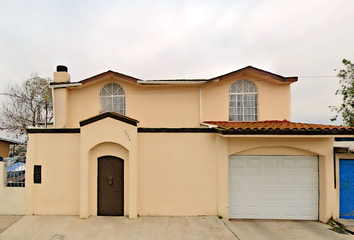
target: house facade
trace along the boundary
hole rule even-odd
[[[354,128],[290,122],[290,84],[297,81],[297,77],[284,77],[250,66],[212,79],[142,80],[119,73],[110,71],[76,82],[71,81],[66,67],[59,65],[52,84],[54,107],[54,129],[29,129],[26,175],[31,177],[26,177],[26,214],[78,215],[82,218],[98,215],[109,216],[128,216],[133,219],[139,216],[152,216],[219,215],[225,218],[260,219],[299,219],[327,221],[331,217],[337,218],[339,214],[339,192],[335,183],[338,171],[334,164],[333,149],[334,137],[354,135]]]

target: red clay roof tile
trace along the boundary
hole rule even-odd
[[[227,130],[238,130],[236,129],[244,130],[248,129],[253,130],[277,130],[275,129],[284,130],[354,130],[354,128],[352,127],[339,126],[329,125],[315,124],[299,123],[291,122],[287,120],[280,121],[278,120],[272,120],[268,121],[245,122],[223,121],[207,121],[203,123],[209,124],[216,125],[220,128]]]

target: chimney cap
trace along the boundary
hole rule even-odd
[[[66,66],[62,65],[58,65],[57,68],[57,72],[67,72],[68,70],[68,68]]]

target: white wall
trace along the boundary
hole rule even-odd
[[[0,214],[9,215],[24,215],[25,213],[25,188],[23,187],[6,187],[6,178],[7,174],[6,169],[5,162],[0,162]]]

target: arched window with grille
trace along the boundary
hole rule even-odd
[[[229,90],[229,121],[257,121],[258,117],[257,116],[257,89],[255,85],[251,81],[247,80],[238,80],[232,84]]]
[[[125,115],[125,94],[124,90],[119,84],[113,83],[109,83],[102,88],[100,92],[101,110],[101,112],[105,112],[110,111],[117,112],[122,114]]]

